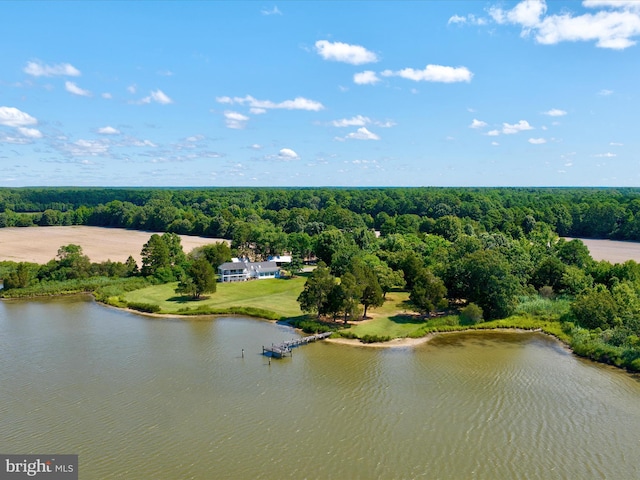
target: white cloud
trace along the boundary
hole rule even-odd
[[[132,94],[135,94],[137,91],[137,86],[134,84],[131,85],[127,87],[127,91]]]
[[[588,14],[576,17],[572,17],[567,14],[547,17],[538,27],[536,39],[541,44],[555,44],[561,41],[586,41],[595,40],[599,48],[624,49],[637,44],[630,38],[640,34],[640,15],[629,12],[607,12],[603,11],[594,15]]]
[[[371,125],[377,126],[381,128],[390,128],[395,126],[397,124],[395,122],[388,120],[383,122],[375,120],[373,120],[368,117],[359,115],[353,117],[334,120],[329,123],[330,126],[341,128],[348,127]]]
[[[106,92],[101,94],[102,98],[107,99],[112,99],[112,94],[108,92]]]
[[[533,31],[535,39],[538,43],[550,45],[566,41],[595,41],[597,47],[612,49],[624,49],[636,44],[634,37],[640,36],[640,4],[627,0],[618,1],[598,0],[584,0],[583,5],[588,8],[606,8],[594,13],[588,13],[577,15],[567,11],[557,14],[545,16],[547,9],[546,0],[523,0],[510,10],[504,10],[498,7],[492,7],[489,12],[494,21],[500,24],[516,24],[522,27],[521,36],[527,36]]]
[[[149,96],[143,98],[139,103],[148,104],[152,102],[152,101],[163,105],[170,104],[174,101],[163,92],[159,89],[155,91],[151,91]]]
[[[610,142],[609,146],[623,146],[623,143],[615,142]]]
[[[69,63],[65,63],[53,65],[46,65],[39,61],[32,61],[27,63],[23,71],[28,74],[37,77],[43,76],[47,77],[56,76],[80,76],[81,72],[70,64]]]
[[[333,120],[331,123],[332,126],[337,127],[363,126],[371,123],[371,120],[367,117],[360,115],[347,119]]]
[[[357,84],[363,85],[368,84],[372,85],[378,83],[380,80],[374,71],[367,70],[367,71],[362,72],[354,74],[353,81]]]
[[[261,150],[263,148],[262,145],[258,144],[253,144],[249,147],[254,150]]]
[[[279,7],[275,6],[271,9],[268,9],[264,8],[261,10],[261,14],[266,16],[275,15],[282,15],[282,12],[277,8]]]
[[[146,147],[156,147],[158,146],[151,141],[146,139],[142,140],[134,138],[128,138],[126,144],[127,146]]]
[[[528,130],[532,130],[533,128],[528,122],[524,120],[520,120],[517,124],[513,124],[503,123],[503,127],[502,132],[504,134],[515,134],[519,132]]]
[[[196,142],[201,141],[205,139],[205,136],[200,134],[196,135],[193,135],[186,138],[185,141],[190,142]]]
[[[567,114],[567,112],[563,110],[557,109],[553,108],[555,109],[551,109],[548,111],[542,113],[545,115],[552,116],[554,117],[563,116]]]
[[[87,90],[81,88],[77,86],[74,82],[66,81],[65,83],[65,87],[66,91],[75,95],[88,97],[91,96],[91,92]]]
[[[488,124],[485,122],[474,118],[472,122],[469,126],[469,128],[477,129],[478,128],[483,128],[487,126]]]
[[[225,96],[216,98],[217,103],[247,105],[252,108],[262,109],[266,110],[271,109],[303,110],[312,111],[318,111],[324,109],[324,106],[319,102],[301,97],[297,97],[292,100],[287,100],[277,103],[267,100],[259,100],[249,95],[242,97],[231,97]]]
[[[226,125],[228,128],[235,129],[244,129],[249,118],[249,117],[237,112],[231,111],[225,111],[224,113]]]
[[[529,138],[528,142],[535,145],[548,143],[547,142],[546,139],[542,138]]]
[[[365,127],[361,127],[355,132],[350,133],[344,137],[344,139],[367,140],[380,140],[380,137],[376,134],[370,131]]]
[[[500,131],[498,130],[492,130],[486,133],[488,134],[486,135],[491,136],[498,136],[500,135]]]
[[[492,141],[491,144],[493,146],[499,146],[500,144],[496,141]]]
[[[604,7],[619,8],[627,9],[632,10],[640,10],[640,3],[636,0],[583,0],[583,6],[590,8]]]
[[[63,145],[61,149],[74,156],[99,156],[105,154],[109,151],[109,145],[106,141],[100,140],[86,140],[82,139],[75,142]]]
[[[320,40],[315,43],[316,52],[325,60],[337,61],[357,65],[368,63],[377,62],[378,58],[376,54],[359,45],[355,45],[339,42],[330,42],[326,40]]]
[[[11,144],[24,145],[32,143],[32,140],[26,137],[22,136],[12,136],[8,135],[3,132],[0,132],[0,144],[6,143]]]
[[[605,158],[612,158],[617,157],[617,154],[609,152],[602,154],[598,154],[594,155],[594,157]]]
[[[609,96],[613,94],[614,92],[611,90],[605,89],[603,89],[598,92],[598,95],[603,96]]]
[[[288,148],[283,148],[279,151],[278,155],[278,159],[286,161],[297,160],[300,158],[298,154],[293,150]]]
[[[447,24],[469,24],[482,26],[487,24],[487,20],[481,17],[477,17],[473,14],[469,14],[466,16],[461,16],[456,14],[448,19]]]
[[[461,23],[465,23],[467,22],[467,18],[456,14],[449,18],[449,19],[447,23],[449,24],[453,23],[456,24]]]
[[[11,127],[20,127],[37,124],[37,120],[32,116],[13,107],[2,106],[0,109],[0,125],[3,125]]]
[[[533,27],[539,24],[541,16],[545,14],[547,9],[546,4],[544,0],[524,0],[519,3],[511,10],[505,11],[500,8],[493,7],[488,11],[492,18],[498,23],[514,23],[522,25],[529,28]]]
[[[42,134],[38,129],[22,127],[18,127],[18,131],[25,137],[33,139],[40,138],[42,138]]]
[[[250,113],[251,113],[255,115],[265,114],[267,111],[266,109],[262,108],[253,107],[251,108],[250,109]]]
[[[396,76],[415,81],[423,81],[449,83],[458,82],[470,82],[474,74],[465,67],[454,67],[428,64],[423,70],[418,70],[411,68],[407,68],[397,71],[385,70],[380,74],[384,76]]]
[[[109,126],[105,126],[107,127],[102,127],[98,129],[98,133],[100,134],[111,135],[116,135],[121,133],[121,132],[113,127]]]

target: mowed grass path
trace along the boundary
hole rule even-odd
[[[217,283],[217,292],[204,295],[198,300],[194,300],[190,297],[176,294],[175,290],[177,283],[158,285],[130,292],[124,296],[125,301],[129,302],[155,304],[159,305],[161,309],[160,313],[179,314],[181,310],[188,309],[195,310],[203,307],[222,310],[234,307],[256,308],[273,312],[284,317],[294,317],[302,315],[297,299],[304,286],[306,278],[301,277],[290,279],[274,279],[229,283]]]

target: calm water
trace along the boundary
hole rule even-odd
[[[5,453],[79,453],[81,479],[185,479],[314,478],[385,479],[408,478],[449,479],[640,479],[640,380],[623,372],[577,359],[552,340],[539,334],[494,333],[446,335],[416,349],[367,349],[320,343],[296,349],[292,359],[269,361],[260,355],[262,345],[296,336],[289,328],[240,317],[185,321],[149,319],[97,305],[85,298],[0,303],[0,452]]]

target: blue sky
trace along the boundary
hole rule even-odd
[[[3,36],[0,60],[0,186],[640,186],[640,45],[640,0],[514,1],[330,1],[240,2],[204,1],[0,2]]]

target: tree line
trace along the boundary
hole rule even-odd
[[[463,228],[470,224],[475,230],[507,233],[513,237],[525,235],[538,222],[545,223],[561,236],[640,240],[640,189],[585,188],[424,188],[211,188],[207,189],[89,188],[0,188],[0,227],[40,225],[83,225],[104,226],[224,238],[235,238],[240,242],[248,240],[256,223],[263,230],[272,227],[285,233],[304,232],[312,235],[320,229],[332,226],[340,229],[362,227],[373,228],[384,233],[439,233],[449,227],[448,221],[436,223],[441,217],[458,218]]]

